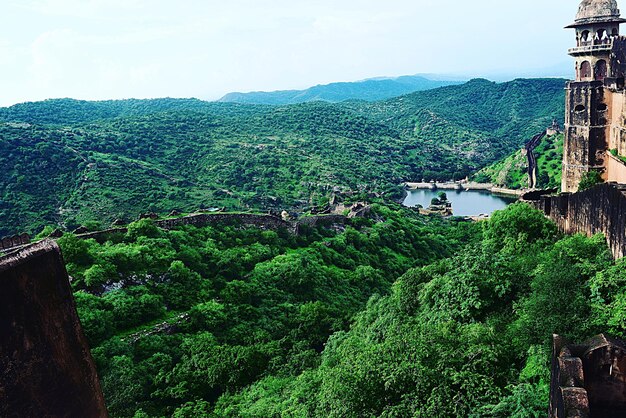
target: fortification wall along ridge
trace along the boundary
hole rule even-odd
[[[0,250],[14,248],[22,245],[26,245],[30,243],[30,236],[26,233],[19,235],[15,235],[11,237],[7,237],[0,240]]]
[[[284,229],[294,234],[298,234],[302,226],[314,227],[321,226],[343,225],[349,217],[366,216],[369,211],[369,206],[359,206],[359,211],[351,212],[350,216],[332,214],[311,216],[302,218],[295,222],[290,222],[273,215],[263,214],[224,213],[206,214],[196,214],[178,218],[155,220],[155,224],[159,227],[167,230],[186,225],[193,225],[199,227],[220,224],[237,224],[254,227],[261,229],[278,230]],[[120,233],[124,234],[129,230],[125,227],[118,227],[99,231],[75,234],[80,239],[93,239],[102,242],[113,234]],[[2,245],[0,240],[0,252],[8,253],[12,251],[16,251],[29,245],[30,239],[27,234],[6,239],[6,245]],[[57,238],[61,236],[62,232],[57,235],[51,235],[50,238]]]
[[[247,225],[255,226],[260,228],[277,230],[282,228],[287,229],[293,229],[292,224],[272,215],[241,214],[217,213],[215,214],[199,214],[180,218],[155,221],[156,225],[164,229],[171,229],[179,226],[186,225],[204,226],[217,223],[228,223],[235,222]]]
[[[53,240],[45,240],[4,257],[0,258],[0,416],[4,418],[57,417],[107,417],[104,400],[93,360],[79,321],[64,263],[58,246]]]
[[[273,215],[253,214],[239,214],[218,213],[214,214],[199,214],[178,218],[159,220],[154,221],[157,226],[167,230],[186,225],[193,225],[199,227],[211,225],[232,223],[255,227],[260,229],[279,230],[283,229],[293,233],[297,234],[302,226],[316,227],[317,226],[329,226],[333,224],[342,224],[346,222],[347,217],[342,215],[320,215],[303,218],[294,223],[286,221]],[[116,233],[126,233],[128,228],[115,228],[106,230],[82,234],[78,234],[77,237],[85,239],[96,239],[97,241],[106,240],[109,235]]]

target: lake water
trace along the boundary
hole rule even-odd
[[[509,204],[514,203],[517,199],[513,197],[506,197],[492,194],[486,191],[476,191],[474,190],[466,191],[417,189],[408,191],[408,195],[403,203],[405,206],[414,207],[421,204],[426,209],[430,204],[432,199],[438,196],[439,191],[447,194],[448,199],[452,204],[452,208],[454,216],[477,216],[482,214],[491,215],[494,211],[505,209]]]

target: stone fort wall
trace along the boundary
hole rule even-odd
[[[605,235],[610,248],[615,258],[623,258],[626,254],[626,185],[621,185],[614,183],[604,183],[586,191],[573,194],[566,193],[556,196],[525,196],[525,200],[529,202],[556,223],[561,231],[569,234],[582,233],[590,236],[600,233]]]
[[[193,225],[199,227],[221,224],[235,224],[269,230],[286,230],[291,233],[298,234],[302,227],[315,227],[322,226],[329,227],[333,225],[343,225],[349,217],[334,214],[305,217],[295,222],[290,222],[273,215],[262,214],[216,213],[214,214],[196,214],[178,218],[154,220],[155,224],[159,227],[167,230],[186,225]],[[27,246],[32,242],[27,234],[20,235],[0,240],[0,252],[6,252],[14,251]],[[99,231],[77,234],[75,235],[82,239],[93,239],[103,242],[112,234],[128,232],[126,227],[118,227]],[[52,237],[59,237],[59,234]]]
[[[286,230],[292,233],[297,234],[303,226],[313,227],[322,226],[330,226],[336,224],[344,224],[348,218],[342,215],[322,215],[306,217],[301,219],[296,222],[288,222],[276,216],[259,214],[239,214],[217,213],[215,214],[200,214],[177,218],[154,221],[157,226],[167,230],[186,225],[193,225],[199,227],[220,224],[236,224],[270,230]],[[126,233],[128,228],[115,228],[106,230],[82,234],[78,234],[77,237],[85,239],[93,238],[99,241],[104,241],[110,235],[116,233]]]
[[[294,225],[282,219],[272,215],[215,213],[216,214],[198,214],[177,218],[158,220],[153,221],[159,227],[167,230],[186,225],[191,225],[199,227],[220,224],[238,224],[255,227],[262,229],[277,230],[284,229],[294,232]],[[127,228],[122,227],[81,234],[77,234],[77,237],[85,239],[94,239],[98,241],[106,240],[109,235],[117,233],[127,233]]]

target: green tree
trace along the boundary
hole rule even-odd
[[[87,269],[84,274],[85,285],[92,288],[100,287],[101,286],[112,280],[119,279],[119,277],[113,265],[109,263],[104,263],[102,264],[95,264]]]
[[[595,186],[603,181],[601,176],[599,172],[595,171],[589,171],[584,174],[579,182],[578,191],[584,191],[589,189]]]

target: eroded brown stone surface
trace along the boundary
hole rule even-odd
[[[47,240],[4,257],[0,258],[0,417],[6,418],[53,417],[107,417],[102,393],[92,358],[78,318],[66,270],[57,243]]]

